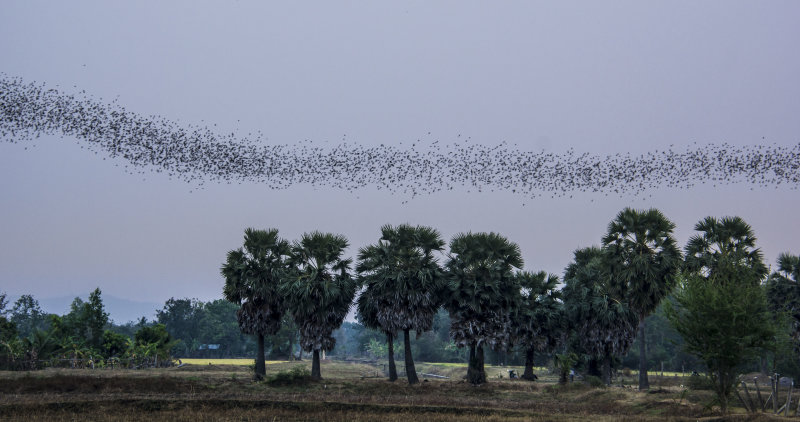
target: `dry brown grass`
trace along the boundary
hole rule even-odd
[[[37,421],[72,420],[107,421],[174,420],[178,421],[257,420],[396,421],[423,420],[440,421],[551,420],[555,421],[592,420],[638,420],[642,421],[715,419],[720,417],[703,406],[710,398],[707,392],[691,392],[681,399],[680,387],[664,382],[649,394],[626,388],[615,387],[594,389],[578,382],[564,386],[546,382],[553,378],[541,374],[545,381],[532,382],[506,379],[491,379],[487,385],[475,387],[461,380],[459,367],[421,363],[417,368],[430,374],[439,371],[453,376],[447,380],[430,379],[412,387],[402,380],[392,383],[380,378],[369,378],[381,370],[374,365],[325,361],[322,368],[323,381],[280,387],[251,381],[249,369],[241,366],[207,365],[151,370],[47,370],[28,373],[0,372],[0,420]],[[768,416],[747,417],[740,408],[725,420],[771,420]],[[309,363],[287,363],[269,365],[268,374]]]

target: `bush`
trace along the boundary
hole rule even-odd
[[[689,388],[693,390],[714,390],[715,386],[712,380],[708,377],[704,375],[694,374],[689,377],[688,384]]]
[[[605,383],[603,382],[601,378],[597,377],[598,376],[587,375],[584,380],[585,384],[586,383],[593,388],[596,388],[605,387]]]
[[[281,371],[269,377],[266,382],[272,386],[300,385],[308,383],[311,379],[311,372],[304,366],[297,365],[286,371]]]

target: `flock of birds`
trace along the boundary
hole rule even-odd
[[[71,94],[36,83],[27,83],[20,78],[0,74],[0,138],[13,143],[30,142],[45,134],[73,138],[93,152],[124,159],[124,168],[130,172],[156,171],[200,185],[206,182],[256,182],[272,189],[283,189],[298,184],[352,190],[371,187],[412,196],[456,189],[471,191],[506,191],[533,197],[548,195],[556,197],[569,196],[576,192],[637,195],[658,187],[688,188],[705,183],[721,184],[746,183],[756,187],[800,186],[800,143],[792,146],[768,145],[734,146],[726,144],[695,145],[680,151],[670,149],[637,155],[626,154],[596,155],[572,151],[557,153],[527,151],[505,144],[492,147],[469,142],[403,147],[392,145],[367,146],[344,142],[332,147],[319,146],[309,141],[281,145],[267,144],[263,136],[221,135],[204,126],[183,125],[159,116],[147,116],[131,112],[115,102],[102,102],[83,92]]]

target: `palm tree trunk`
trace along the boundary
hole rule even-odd
[[[320,357],[319,350],[315,349],[314,348],[313,353],[312,369],[311,376],[313,380],[321,380]]]
[[[294,359],[293,350],[294,342],[293,344],[294,337],[293,335],[289,335],[288,337],[289,345],[288,349],[289,361],[295,360]]]
[[[404,329],[404,340],[405,362],[405,366],[408,380],[409,384],[415,384],[420,383],[416,373],[413,360],[411,351],[409,329]]]
[[[473,363],[475,359],[475,345],[470,345],[469,348],[468,364],[467,377],[466,375],[467,380],[471,380],[473,377],[474,368]]]
[[[471,351],[471,356],[468,369],[468,381],[474,385],[482,384],[486,382],[486,376],[484,366],[484,353],[482,345],[475,345]]]
[[[264,335],[261,333],[257,333],[257,354],[255,360],[255,368],[254,379],[259,380],[263,379],[265,375],[265,366]]]
[[[602,375],[603,381],[605,385],[611,385],[611,358],[610,354],[606,354],[603,358],[602,365]]]
[[[526,356],[524,373],[521,377],[522,379],[531,380],[531,381],[535,380],[535,376],[533,372],[534,358],[534,348],[530,348],[526,350]]]
[[[394,357],[393,336],[391,333],[387,333],[388,354],[389,370],[389,380],[393,382],[398,379]]]
[[[649,390],[649,382],[647,372],[646,343],[645,345],[645,319],[643,318],[639,326],[639,373],[639,390]]]

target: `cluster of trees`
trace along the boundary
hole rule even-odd
[[[337,340],[334,334],[355,300],[359,322],[384,336],[391,380],[397,379],[394,345],[401,337],[408,383],[419,382],[414,367],[412,336],[424,337],[444,309],[449,320],[449,341],[443,345],[463,349],[468,357],[468,380],[477,384],[486,382],[484,366],[486,352],[525,354],[525,378],[531,378],[536,353],[573,352],[588,373],[601,375],[608,384],[614,368],[636,343],[640,389],[647,389],[652,359],[647,358],[648,321],[658,321],[662,346],[667,319],[683,340],[686,350],[696,356],[719,386],[719,394],[727,397],[742,365],[772,353],[776,365],[778,339],[796,348],[800,318],[796,257],[782,254],[778,272],[769,275],[751,229],[740,217],[706,218],[695,225],[698,232],[681,251],[673,237],[674,224],[657,210],[625,209],[610,223],[599,247],[578,249],[560,281],[556,275],[524,270],[519,246],[497,233],[460,233],[450,241],[448,252],[439,233],[431,227],[404,225],[382,227],[379,241],[360,249],[355,264],[342,256],[348,241],[341,235],[313,232],[292,243],[278,237],[278,230],[245,230],[244,247],[230,251],[220,271],[225,278],[224,297],[238,306],[237,317],[242,331],[256,335],[259,343],[279,330],[286,316],[298,328],[300,347],[314,356],[312,376],[320,379],[319,351],[333,349]],[[264,376],[264,363],[256,364],[256,376]],[[261,348],[256,356],[263,361]]]
[[[69,313],[62,315],[44,313],[36,300],[31,295],[22,295],[9,309],[5,294],[0,294],[0,369],[36,369],[46,366],[70,366],[74,367],[116,365],[131,367],[170,364],[170,350],[175,344],[163,324],[148,323],[144,318],[137,323],[115,325],[111,322],[102,302],[101,292],[98,287],[89,296],[87,301],[77,298],[72,302]]]
[[[519,246],[497,233],[460,233],[447,245],[436,230],[426,226],[383,226],[378,241],[360,249],[355,262],[342,256],[349,243],[342,235],[313,232],[292,243],[280,238],[277,230],[246,229],[242,248],[230,251],[222,267],[224,299],[205,302],[192,299],[168,299],[155,320],[116,325],[110,322],[97,288],[85,302],[77,297],[66,315],[43,314],[33,296],[22,296],[10,307],[0,293],[0,367],[32,370],[46,364],[115,361],[131,366],[169,361],[170,357],[213,357],[256,356],[255,377],[265,376],[265,357],[292,358],[301,351],[312,354],[312,377],[321,378],[319,356],[323,350],[341,357],[370,355],[387,357],[389,379],[399,378],[394,359],[403,359],[408,383],[418,383],[413,357],[429,361],[469,361],[467,378],[476,385],[486,381],[484,362],[526,364],[522,378],[533,379],[533,365],[551,359],[568,370],[570,366],[610,383],[615,367],[639,365],[639,388],[648,389],[647,372],[660,364],[668,369],[704,369],[715,384],[723,408],[743,369],[776,371],[800,377],[800,257],[786,253],[779,256],[777,271],[769,273],[750,227],[740,217],[705,218],[695,226],[697,232],[681,250],[673,237],[674,225],[658,211],[625,209],[611,222],[599,246],[578,249],[562,276],[525,270]],[[360,323],[343,322],[353,305]]]

